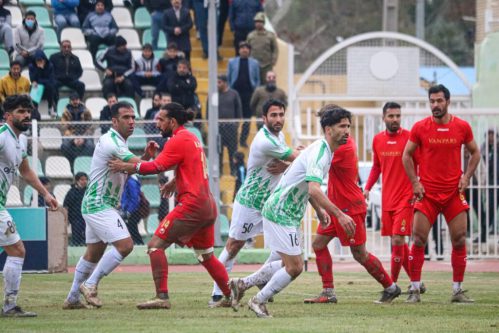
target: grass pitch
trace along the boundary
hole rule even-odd
[[[169,332],[300,332],[472,332],[499,332],[499,273],[467,273],[465,283],[471,297],[475,298],[476,304],[453,304],[449,302],[451,290],[451,274],[428,272],[424,276],[428,291],[422,297],[422,303],[415,305],[403,304],[407,295],[401,295],[392,305],[377,305],[372,302],[379,297],[380,286],[366,273],[335,273],[335,283],[339,304],[303,304],[303,298],[315,295],[322,289],[318,273],[304,273],[279,295],[268,307],[274,318],[270,319],[259,319],[245,307],[236,313],[229,308],[209,309],[207,303],[211,290],[210,278],[207,273],[171,273],[169,283],[172,310],[138,311],[134,305],[153,296],[153,286],[151,275],[147,273],[113,273],[101,282],[99,294],[104,304],[101,309],[63,311],[61,307],[72,281],[72,274],[24,274],[22,282],[19,304],[28,310],[38,312],[38,318],[0,318],[0,332]],[[257,291],[250,290],[243,300],[243,304]],[[408,286],[406,278],[399,281],[403,291]],[[239,273],[231,276],[244,276]]]

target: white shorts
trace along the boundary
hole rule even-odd
[[[283,253],[287,255],[301,255],[302,251],[301,246],[301,234],[299,228],[283,226],[263,218],[263,228],[265,244],[266,247],[270,248],[271,251],[276,252]]]
[[[0,247],[12,245],[20,241],[20,236],[17,231],[16,226],[11,216],[7,210],[0,210]]]
[[[123,239],[129,238],[130,234],[124,221],[117,211],[113,209],[106,210],[91,214],[82,214],[86,224],[86,243],[89,244],[97,243],[101,241],[108,244]]]
[[[262,233],[263,231],[262,220],[262,216],[260,211],[256,209],[246,207],[242,205],[236,201],[234,201],[233,210],[229,233],[229,237],[238,240],[244,240],[244,241]]]

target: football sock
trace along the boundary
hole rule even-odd
[[[267,284],[272,277],[278,270],[282,268],[282,261],[280,260],[278,261],[274,261],[263,265],[259,270],[252,274],[242,279],[243,282],[247,289],[256,285],[263,285]]]
[[[391,278],[395,283],[398,279],[399,274],[403,264],[404,256],[404,245],[392,245],[391,262]]]
[[[281,260],[281,256],[276,252],[272,251],[271,252],[269,256],[265,262],[264,264],[271,263],[269,262],[277,261]]]
[[[123,257],[114,246],[104,254],[97,264],[97,265],[92,273],[85,283],[86,286],[97,285],[101,279],[111,273],[122,261]]]
[[[81,256],[76,266],[72,285],[67,297],[67,300],[71,303],[75,303],[79,301],[80,296],[79,287],[90,275],[93,271],[97,264],[96,263],[92,263],[86,260]]]
[[[268,299],[278,293],[291,283],[293,279],[286,271],[285,267],[281,267],[272,277],[268,282],[265,287],[256,294],[256,298],[260,303],[264,303],[268,301]]]
[[[329,288],[334,288],[333,279],[333,264],[331,255],[328,248],[326,247],[322,249],[314,249],[316,256],[316,262],[318,270],[322,280],[323,287],[324,289]]]
[[[165,253],[164,249],[159,248],[149,252],[150,261],[153,278],[155,285],[156,293],[157,295],[164,294],[168,294],[168,262]]]
[[[228,273],[230,273],[233,267],[235,260],[235,258],[229,259],[229,254],[225,246],[219,256],[218,260],[224,265],[227,272]],[[222,295],[222,292],[217,283],[215,282],[213,286],[212,296],[218,295]]]
[[[404,250],[403,263],[402,263],[404,270],[409,277],[410,277],[410,268],[409,255],[410,251],[409,247],[407,243],[405,243],[404,246]]]
[[[461,290],[462,283],[460,282],[453,282],[453,291],[456,292],[460,290]]]
[[[368,259],[363,263],[361,263],[372,277],[376,279],[384,288],[388,288],[393,282],[388,274],[383,267],[379,259],[370,253],[368,253]]]
[[[209,259],[201,261],[201,263],[205,268],[221,290],[225,296],[230,296],[229,279],[228,274],[223,264],[212,254]]]
[[[464,276],[466,268],[466,246],[464,245],[460,247],[453,247],[452,249],[451,258],[451,262],[453,270],[453,281],[456,282],[461,282],[464,280]]]
[[[3,311],[5,312],[10,310],[17,305],[17,299],[21,281],[21,276],[24,259],[19,257],[7,256],[4,266],[3,270],[5,299],[4,300]]]
[[[424,246],[420,247],[413,244],[411,250],[411,252],[409,258],[410,263],[409,266],[411,271],[410,276],[410,280],[415,282],[416,280],[417,282],[421,281],[422,269],[424,262],[424,254],[425,248]]]

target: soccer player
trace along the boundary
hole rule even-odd
[[[34,108],[31,99],[28,95],[11,95],[4,100],[3,107],[5,114],[5,124],[0,127],[0,232],[0,246],[6,252],[7,256],[3,270],[4,286],[4,302],[1,312],[2,317],[36,317],[37,313],[25,311],[17,304],[18,293],[20,288],[21,276],[25,255],[25,248],[12,218],[5,207],[8,193],[18,171],[25,181],[38,191],[52,210],[56,209],[58,205],[56,200],[40,182],[34,170],[30,167],[27,157],[27,148],[19,139],[20,134],[30,128],[31,122],[31,113]]]
[[[355,236],[348,236],[335,216],[331,216],[332,223],[327,227],[318,224],[317,233],[312,245],[316,256],[317,267],[323,283],[323,290],[317,297],[303,300],[307,303],[337,303],[333,280],[332,258],[327,245],[334,237],[338,237],[343,246],[349,246],[355,260],[365,267],[369,274],[383,286],[384,290],[380,299],[375,303],[389,303],[400,295],[401,291],[386,272],[378,258],[366,250],[366,231],[365,227],[366,207],[365,199],[359,186],[358,175],[358,162],[356,145],[353,139],[349,138],[346,144],[339,147],[335,153],[329,170],[328,187],[328,198],[343,212],[352,218],[355,223]]]
[[[169,309],[171,306],[168,293],[168,263],[164,250],[174,243],[184,246],[193,247],[198,260],[206,269],[221,289],[225,297],[224,302],[230,304],[230,290],[228,286],[228,275],[222,263],[213,255],[214,237],[214,226],[217,215],[216,203],[209,188],[206,161],[202,145],[194,134],[189,131],[183,126],[188,121],[188,114],[179,103],[171,103],[162,105],[158,113],[157,126],[160,130],[163,137],[172,137],[166,143],[162,151],[152,162],[128,163],[117,161],[110,163],[111,169],[125,171],[130,174],[135,173],[144,174],[156,174],[169,170],[175,170],[175,183],[177,191],[178,205],[162,220],[148,245],[148,250],[156,292],[156,298],[137,305],[138,309]],[[162,189],[163,194],[168,191]]]
[[[127,174],[120,172],[114,172],[108,168],[108,162],[113,159],[117,159],[136,163],[141,160],[129,151],[126,140],[132,135],[135,127],[135,115],[132,105],[126,102],[118,102],[111,107],[112,126],[110,130],[99,139],[92,158],[89,184],[85,192],[81,209],[86,225],[86,251],[77,264],[71,289],[63,305],[63,309],[82,309],[88,307],[80,301],[80,292],[84,297],[87,303],[94,307],[101,307],[102,303],[98,296],[97,289],[100,280],[112,272],[133,249],[133,242],[125,223],[117,210],[126,180]],[[154,152],[156,148],[149,144],[142,159],[149,159],[151,155],[146,152]],[[113,245],[110,250],[104,253],[108,243]]]
[[[220,261],[225,265],[227,272],[231,271],[236,257],[247,240],[263,232],[261,211],[265,202],[277,184],[283,171],[288,165],[278,161],[293,161],[298,154],[298,151],[294,151],[285,144],[285,138],[281,131],[285,121],[285,105],[281,100],[269,99],[263,106],[263,119],[264,125],[258,132],[251,145],[248,162],[248,175],[237,194],[233,207],[232,219],[227,242],[219,257]],[[212,295],[212,299],[209,304],[212,307],[220,306],[222,298],[222,292],[215,283]],[[267,260],[280,260],[280,256],[274,253]]]
[[[334,151],[341,145],[346,143],[350,132],[351,113],[335,105],[326,105],[320,110],[320,121],[324,134],[324,138],[317,140],[305,149],[300,154],[283,175],[278,184],[264,205],[262,212],[264,237],[271,251],[278,253],[282,260],[268,263],[262,266],[257,272],[243,279],[233,279],[230,283],[233,301],[233,310],[238,311],[238,303],[247,289],[255,285],[266,285],[256,296],[249,300],[248,306],[259,317],[271,317],[266,307],[268,300],[287,286],[300,275],[303,269],[303,261],[300,240],[300,225],[309,201],[315,209],[320,221],[325,227],[330,223],[329,214],[336,216],[341,226],[349,237],[353,237],[355,230],[355,222],[332,203],[321,190],[321,184],[326,177],[332,161]]]
[[[444,85],[439,85],[429,88],[429,99],[432,115],[414,124],[402,158],[405,169],[413,188],[413,192],[416,198],[413,226],[413,242],[410,255],[410,269],[411,287],[407,303],[420,303],[420,285],[422,268],[424,261],[424,252],[430,230],[438,215],[442,212],[448,225],[452,247],[451,260],[453,271],[453,290],[451,302],[470,303],[474,301],[463,292],[462,284],[466,267],[466,241],[468,204],[465,198],[464,193],[475,170],[480,160],[480,152],[474,139],[471,126],[465,121],[447,112],[450,102],[450,92]],[[461,169],[461,151],[463,144],[471,155],[464,175]],[[413,157],[416,149],[419,149],[418,165],[420,178],[418,178],[414,168]]]

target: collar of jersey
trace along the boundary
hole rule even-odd
[[[184,126],[182,125],[180,126],[176,129],[173,131],[173,135],[176,135],[179,131],[184,130],[186,130]]]
[[[18,138],[13,131],[10,126],[6,123],[3,124],[7,127],[7,128],[9,132],[13,137],[14,138],[17,140],[18,140]]]
[[[115,134],[118,138],[124,142],[126,142],[126,140],[118,133],[120,132],[118,132],[112,128],[111,127],[110,131]]]

